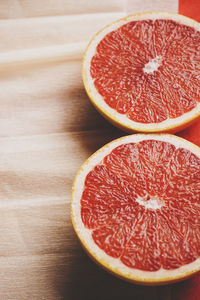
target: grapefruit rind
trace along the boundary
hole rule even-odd
[[[200,257],[193,262],[172,270],[167,270],[162,268],[157,271],[144,271],[128,267],[121,262],[120,259],[114,258],[108,255],[96,245],[91,235],[91,230],[85,228],[81,218],[80,207],[80,201],[82,194],[86,175],[107,155],[115,148],[120,145],[133,142],[136,143],[145,140],[157,140],[171,143],[176,147],[182,147],[190,151],[194,154],[200,157],[200,148],[182,138],[168,134],[135,134],[119,138],[107,144],[88,158],[78,171],[73,184],[71,198],[71,216],[73,227],[83,247],[88,253],[90,257],[108,271],[121,278],[131,282],[146,285],[160,285],[180,281],[191,276],[200,271]]]
[[[103,37],[110,32],[116,29],[129,22],[137,20],[153,19],[164,19],[173,20],[181,24],[190,26],[200,32],[200,23],[192,19],[179,14],[174,13],[162,12],[148,12],[146,13],[140,13],[128,16],[116,21],[111,24],[106,26],[95,35],[90,42],[87,47],[84,54],[82,64],[82,72],[83,82],[87,93],[91,101],[97,110],[109,121],[114,125],[119,128],[128,132],[135,132],[135,131],[151,133],[152,132],[176,132],[181,130],[187,127],[195,121],[200,115],[200,103],[197,103],[196,107],[180,116],[176,118],[169,118],[161,122],[157,123],[148,123],[148,124],[136,122],[130,119],[125,115],[119,113],[114,109],[109,106],[104,100],[102,96],[98,93],[94,85],[93,80],[90,74],[90,70],[91,60],[95,53],[96,47]]]

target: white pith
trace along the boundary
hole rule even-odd
[[[150,200],[143,199],[145,198],[139,198],[139,196],[136,200],[136,202],[137,202],[141,205],[142,205],[146,208],[150,208],[154,210],[159,209],[163,206],[163,204],[160,200],[159,202],[159,199],[153,198],[148,199]]]
[[[120,114],[114,109],[107,105],[103,98],[97,91],[94,85],[94,82],[90,74],[90,68],[91,60],[94,55],[96,51],[96,47],[103,37],[110,32],[114,30],[131,21],[138,20],[142,20],[149,19],[153,20],[158,19],[166,19],[173,20],[181,24],[187,25],[192,27],[199,31],[200,31],[200,24],[192,19],[177,14],[164,12],[158,12],[154,13],[148,13],[133,15],[117,21],[106,27],[95,36],[91,41],[85,53],[83,63],[83,79],[87,92],[95,106],[109,119],[125,128],[138,131],[151,132],[162,131],[166,131],[177,127],[189,122],[200,115],[200,103],[197,103],[196,107],[190,111],[176,118],[168,118],[162,122],[156,123],[144,123],[136,122],[130,119],[124,114]],[[150,62],[150,72],[159,67],[158,62],[153,63]]]
[[[146,64],[145,65],[143,69],[144,74],[145,73],[152,74],[153,72],[158,70],[158,68],[161,64],[162,59],[161,56],[156,56],[155,58],[151,60]]]
[[[188,276],[200,270],[200,258],[191,263],[176,269],[170,270],[166,270],[162,268],[157,271],[152,272],[148,271],[143,271],[136,269],[127,267],[120,260],[107,255],[106,253],[97,246],[91,236],[92,231],[86,228],[82,222],[80,211],[80,201],[84,187],[85,176],[99,163],[102,162],[103,158],[111,152],[116,147],[122,144],[134,142],[135,143],[149,139],[163,141],[171,143],[176,147],[182,147],[190,151],[199,157],[200,157],[200,148],[181,138],[172,135],[164,134],[136,134],[123,137],[112,142],[104,146],[89,158],[83,165],[78,172],[73,185],[71,209],[73,224],[76,232],[80,240],[87,250],[88,250],[92,257],[105,267],[118,275],[129,280],[147,283],[159,283],[172,281],[182,277]]]

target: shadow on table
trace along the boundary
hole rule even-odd
[[[90,259],[81,247],[74,232],[70,234],[71,244],[71,248],[66,249],[67,254],[59,263],[59,274],[55,274],[55,283],[60,299],[73,300],[119,300],[123,299],[128,300],[170,300],[170,286],[158,287],[154,287],[140,286],[129,283],[115,277],[99,267]],[[111,125],[94,109],[87,96],[83,88],[74,90],[73,88],[70,93],[70,97],[75,104],[81,100],[82,102],[79,107],[79,114],[75,111],[73,117],[75,122],[73,126],[76,126],[76,116],[81,116],[79,122],[80,131],[87,132],[89,133],[89,139],[84,133],[77,137],[80,143],[80,147],[84,149],[85,153],[91,154],[92,153],[110,141],[126,134]],[[73,119],[71,123],[73,125]]]
[[[96,109],[91,102],[86,92],[82,82],[79,82],[78,85],[70,88],[68,87],[63,95],[65,99],[65,105],[64,110],[67,117],[65,121],[65,127],[67,131],[91,131],[95,130],[120,131],[108,122]]]
[[[79,250],[76,256],[71,257],[71,259],[67,269],[65,271],[63,265],[62,274],[66,271],[67,281],[66,286],[64,280],[59,292],[61,299],[72,300],[115,300],[119,300],[123,299],[130,300],[170,300],[170,286],[156,287],[141,286],[129,283],[122,280],[108,273],[100,267],[98,266],[91,260],[80,246],[78,246]],[[75,235],[73,239],[76,239]]]
[[[61,254],[54,269],[52,280],[52,284],[54,285],[54,289],[59,300],[123,300],[121,299],[130,300],[171,300],[170,296],[171,294],[171,286],[151,287],[132,284],[122,280],[107,272],[90,259],[81,246],[77,238],[70,221],[69,216],[68,217],[68,228],[66,234],[66,240],[67,238],[65,253]]]

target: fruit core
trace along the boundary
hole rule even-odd
[[[153,73],[153,72],[158,70],[158,69],[161,64],[162,59],[161,56],[157,56],[153,59],[152,59],[147,63],[145,65],[143,69],[144,72],[149,74]]]
[[[155,197],[152,197],[148,195],[142,198],[140,197],[137,197],[136,202],[137,202],[142,205],[146,208],[153,209],[153,210],[160,209],[164,204],[160,199],[154,196]]]

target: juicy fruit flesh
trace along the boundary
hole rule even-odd
[[[94,241],[104,252],[113,257],[120,259],[123,264],[129,267],[147,271],[156,271],[162,268],[169,270],[174,269],[194,261],[200,256],[200,159],[188,150],[182,148],[178,148],[167,142],[151,140],[147,140],[137,143],[128,143],[117,147],[89,172],[85,180],[84,190],[81,199],[81,216],[84,226],[91,230],[91,234]]]
[[[91,61],[90,72],[95,88],[109,106],[121,114],[125,114],[130,119],[136,122],[145,123],[158,123],[170,118],[175,118],[195,108],[200,99],[200,33],[191,27],[180,24],[172,20],[152,20],[132,21],[109,33],[100,41],[96,49],[96,52]]]

